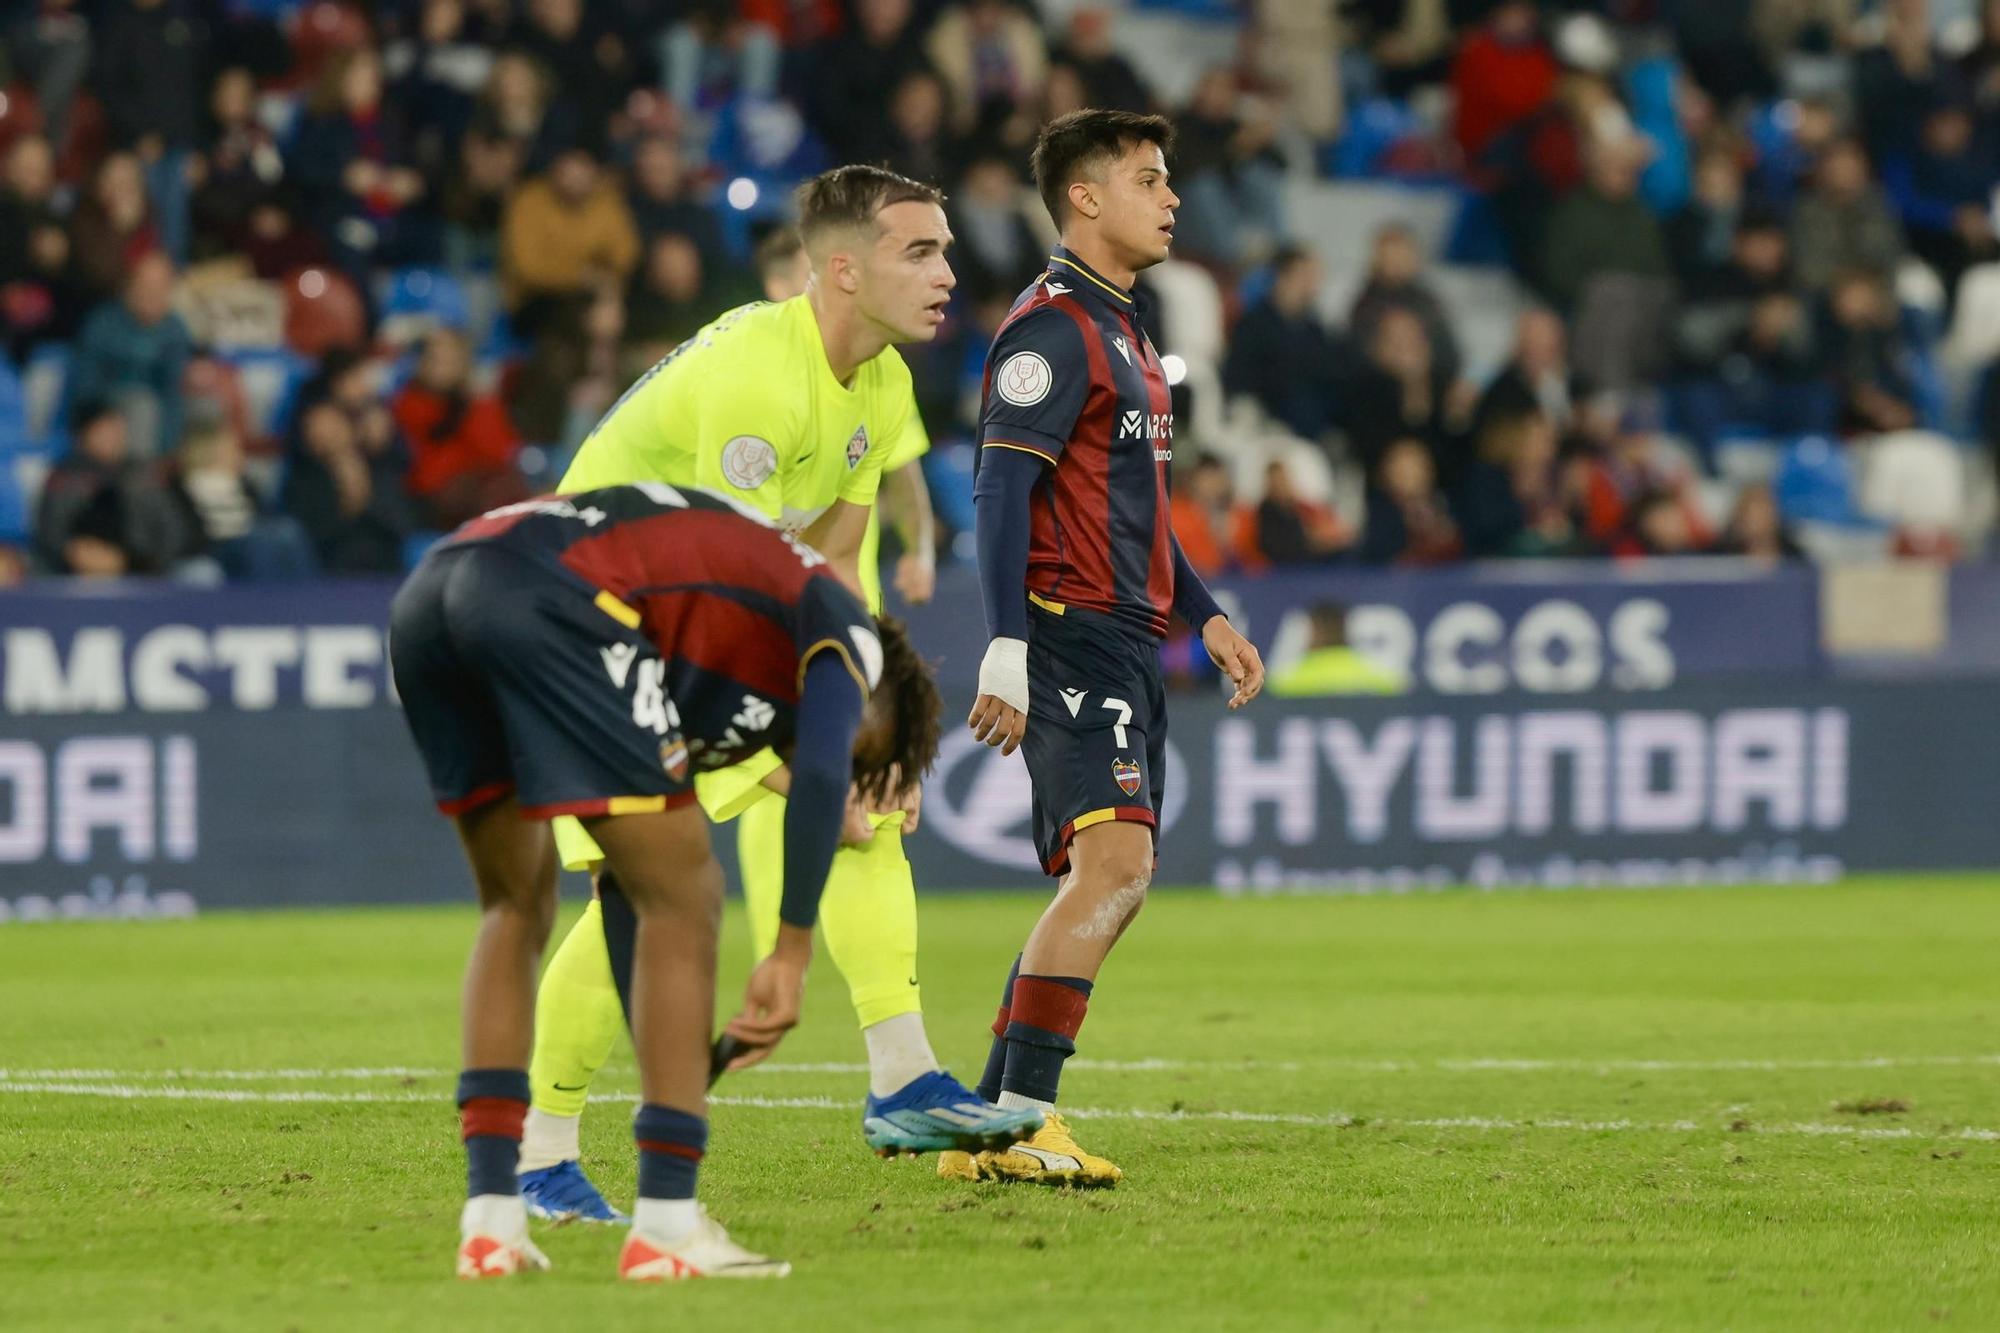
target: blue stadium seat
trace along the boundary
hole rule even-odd
[[[447,270],[416,267],[400,269],[390,275],[378,299],[383,321],[419,319],[454,329],[468,330],[472,322],[471,300],[461,281]]]
[[[1880,525],[1860,513],[1855,503],[1853,474],[1849,458],[1839,441],[1828,437],[1815,435],[1796,438],[1785,446],[1774,482],[1774,493],[1782,514],[1788,521],[1818,523],[1844,527],[1875,527]]]

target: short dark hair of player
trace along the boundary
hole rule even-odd
[[[1323,601],[1314,604],[1309,611],[1311,642],[1314,648],[1346,646],[1348,610],[1344,604],[1332,601]]]
[[[1099,173],[1137,145],[1153,144],[1166,156],[1173,152],[1176,129],[1166,117],[1117,110],[1084,109],[1063,115],[1043,127],[1032,153],[1032,168],[1037,188],[1050,215],[1060,229],[1066,217],[1068,188],[1077,181]]]
[[[881,167],[865,165],[848,165],[826,171],[805,182],[797,191],[798,230],[803,244],[810,247],[818,236],[829,231],[854,228],[872,224],[883,209],[899,203],[918,202],[943,206],[944,196],[940,189]]]
[[[760,281],[767,281],[774,272],[792,261],[804,249],[804,242],[797,229],[790,226],[780,226],[772,230],[759,241],[753,252],[754,267]]]
[[[901,622],[884,616],[878,622],[878,636],[883,655],[881,675],[871,702],[871,710],[886,710],[892,720],[893,739],[883,760],[871,766],[856,765],[852,778],[865,796],[885,804],[901,790],[921,780],[935,764],[940,744],[941,698],[930,669],[917,652]]]

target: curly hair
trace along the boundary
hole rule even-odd
[[[884,656],[880,678],[870,706],[886,710],[893,721],[893,740],[883,763],[866,768],[857,764],[853,778],[865,797],[887,803],[901,790],[922,779],[935,764],[941,737],[941,698],[930,668],[917,652],[901,622],[886,616],[879,618],[878,635]]]

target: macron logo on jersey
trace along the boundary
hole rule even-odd
[[[1148,414],[1135,410],[1123,413],[1118,435],[1119,439],[1171,439],[1173,430],[1173,414]]]
[[[1113,337],[1113,346],[1129,367],[1132,363],[1132,356],[1128,342],[1123,336]]]

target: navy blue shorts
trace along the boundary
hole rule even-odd
[[[1164,788],[1167,721],[1158,642],[1099,614],[1069,606],[1060,615],[1031,604],[1027,659],[1031,711],[1022,749],[1033,787],[1033,830],[1037,851],[1047,874],[1067,873],[1070,842],[1078,830],[1109,820],[1140,822],[1152,827],[1157,850],[1157,816]]]
[[[645,637],[596,605],[590,589],[533,560],[489,543],[437,550],[420,564],[396,597],[391,611],[390,652],[395,684],[439,807],[446,814],[458,815],[512,794],[530,818],[655,812],[694,800],[690,783],[670,777],[665,764],[681,755],[664,755],[657,731],[634,720],[633,684],[646,662],[659,656]]]

